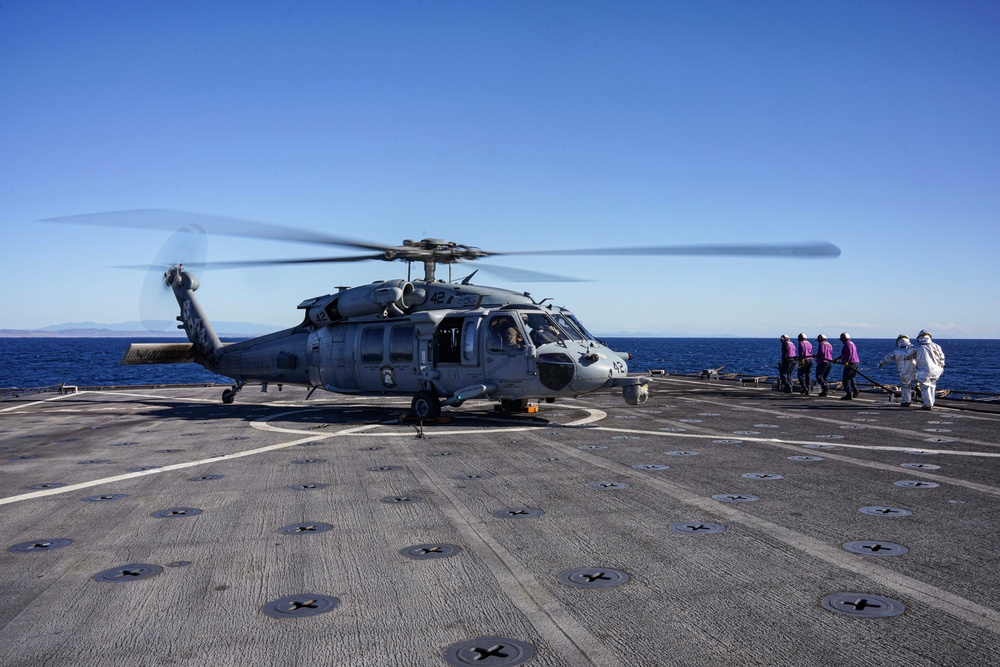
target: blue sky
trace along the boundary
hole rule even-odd
[[[590,279],[583,283],[512,283],[480,273],[481,282],[524,290],[572,308],[594,332],[646,335],[767,336],[798,332],[887,337],[928,327],[939,337],[1000,338],[996,254],[1000,230],[1000,5],[993,2],[562,2],[193,3],[41,2],[0,6],[0,258],[9,278],[0,293],[0,328],[32,328],[68,321],[115,322],[138,319],[142,274],[109,267],[152,261],[170,232],[45,224],[38,219],[103,211],[162,208],[255,219],[391,244],[410,238],[439,237],[496,251],[701,243],[835,242],[844,252],[838,260],[510,257],[496,263]],[[296,304],[342,285],[405,276],[403,263],[206,271],[199,295],[211,318],[291,327],[299,321]],[[210,261],[323,255],[327,249],[291,243],[212,237]]]

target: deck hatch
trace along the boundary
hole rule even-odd
[[[515,519],[537,517],[545,514],[544,510],[533,508],[506,508],[492,513],[492,516],[503,519]]]
[[[19,553],[37,553],[45,551],[49,551],[71,545],[71,540],[63,538],[56,538],[54,539],[46,539],[16,544],[8,548],[8,552]]]
[[[872,516],[900,517],[913,515],[911,511],[899,508],[894,508],[879,506],[868,506],[858,509],[859,513]]]
[[[625,571],[607,568],[578,568],[565,571],[558,576],[559,581],[566,585],[579,588],[613,587],[627,583],[630,579],[630,575]]]
[[[851,616],[871,618],[895,616],[904,613],[905,607],[902,602],[886,597],[863,593],[843,592],[832,594],[823,599],[822,606],[826,609],[835,613]]]
[[[333,529],[333,526],[329,524],[316,522],[302,522],[279,528],[277,532],[284,535],[292,535],[315,534],[329,531]]]
[[[151,516],[155,518],[167,518],[169,519],[196,516],[202,513],[202,510],[197,508],[176,507],[174,508],[169,508],[152,513]]]
[[[261,610],[265,615],[275,618],[297,618],[314,616],[332,611],[339,606],[340,601],[338,598],[315,594],[306,593],[286,597],[271,601],[264,605]]]
[[[463,550],[457,545],[437,543],[435,544],[423,544],[407,547],[399,551],[399,554],[414,560],[430,560],[446,558],[456,555]]]
[[[908,548],[902,545],[887,542],[873,541],[853,541],[842,544],[843,548],[848,551],[853,553],[872,556],[881,556],[881,557],[902,555],[908,553]]]
[[[534,657],[535,651],[534,647],[527,643],[516,639],[496,637],[481,637],[452,644],[444,650],[443,657],[448,664],[453,666],[462,667],[469,665],[480,665],[492,667],[512,667],[526,663]]]
[[[126,583],[149,578],[161,574],[163,570],[161,566],[150,564],[128,564],[108,569],[96,574],[91,578],[96,581],[118,583]]]
[[[127,498],[128,494],[105,494],[101,495],[98,495],[86,497],[81,499],[82,501],[91,502],[102,502],[119,500]]]
[[[682,522],[672,524],[668,527],[669,531],[686,534],[713,534],[725,532],[726,527],[720,524],[705,522]]]

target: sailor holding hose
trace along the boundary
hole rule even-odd
[[[925,330],[921,330],[917,337],[917,345],[912,347],[906,356],[916,362],[916,379],[921,388],[924,410],[933,410],[936,388],[936,382],[943,372],[945,364],[945,356],[941,347],[932,341],[932,335]]]
[[[879,369],[891,362],[895,363],[900,378],[901,392],[901,407],[909,407],[912,402],[912,390],[916,382],[917,366],[915,359],[910,354],[912,346],[909,338],[905,335],[899,335],[896,340],[896,348],[882,359],[878,364]]]

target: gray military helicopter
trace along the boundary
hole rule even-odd
[[[497,402],[504,412],[521,412],[534,403],[578,396],[606,388],[621,388],[625,403],[638,406],[648,399],[648,379],[628,375],[628,352],[615,351],[591,334],[571,311],[547,302],[536,302],[529,293],[473,284],[475,272],[458,281],[451,280],[452,265],[503,255],[713,255],[806,258],[839,257],[840,249],[826,242],[782,245],[708,245],[493,252],[432,237],[390,246],[244,220],[169,211],[142,210],[53,218],[46,221],[141,227],[177,227],[179,223],[195,225],[215,234],[322,244],[366,250],[368,255],[207,263],[207,269],[379,260],[408,262],[407,279],[389,279],[307,299],[297,306],[305,312],[299,325],[272,334],[228,344],[221,343],[194,293],[200,287],[197,278],[181,264],[155,268],[181,308],[178,319],[190,342],[177,344],[131,344],[122,364],[196,363],[215,373],[234,379],[237,384],[223,392],[222,401],[229,405],[248,382],[298,385],[342,394],[411,396],[413,413],[420,419],[438,418],[444,405],[456,407],[476,398]],[[410,279],[410,269],[415,261],[423,265],[423,279]],[[524,271],[537,279],[561,279],[550,274]],[[449,279],[437,278],[438,265],[448,266]],[[491,271],[512,271],[491,265]]]

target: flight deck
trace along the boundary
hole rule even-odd
[[[417,666],[818,665],[1000,665],[1000,406],[943,401],[932,411],[901,407],[883,394],[865,392],[854,401],[783,394],[764,386],[659,375],[650,379],[650,398],[640,406],[624,405],[619,393],[603,392],[542,405],[538,413],[503,417],[482,400],[443,410],[447,420],[422,425],[406,420],[409,398],[312,395],[298,387],[246,388],[231,406],[220,403],[221,387],[133,388],[0,400],[0,665],[284,665]]]

